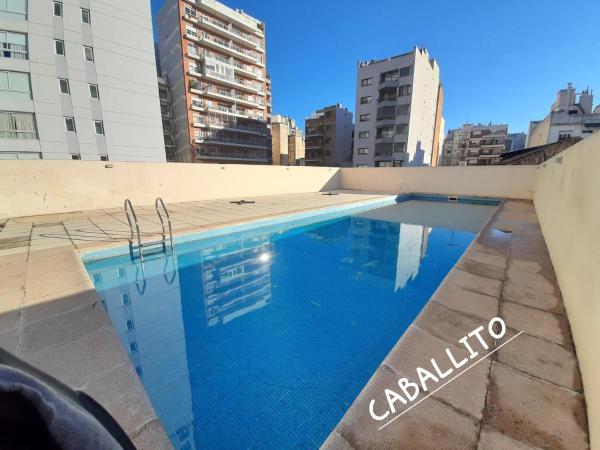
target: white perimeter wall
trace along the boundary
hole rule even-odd
[[[392,193],[426,193],[481,196],[523,199],[532,199],[538,170],[536,166],[475,166],[467,167],[454,166],[450,167],[412,167],[390,168],[341,168],[341,184],[344,189],[362,190]]]
[[[323,167],[298,167],[241,165],[111,162],[112,168],[105,168],[105,163],[93,161],[1,161],[0,166],[0,218],[78,211],[102,208],[121,207],[125,198],[130,198],[134,205],[153,204],[156,197],[161,196],[167,203],[220,198],[242,198],[254,196],[306,192],[314,192],[339,188],[339,169]]]
[[[562,293],[580,365],[587,405],[591,444],[591,448],[600,449],[600,238],[600,135],[594,135],[562,152],[541,166],[534,198],[536,210]]]

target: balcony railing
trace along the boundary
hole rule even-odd
[[[246,153],[238,152],[210,152],[199,150],[197,152],[197,157],[207,159],[221,159],[244,160],[267,161],[267,157],[266,152],[254,153],[250,152]]]
[[[241,145],[251,147],[255,147],[266,148],[266,142],[264,138],[252,138],[242,139],[234,137],[215,135],[208,133],[201,133],[194,136],[196,142],[209,143],[214,143],[236,145]]]
[[[202,22],[212,25],[222,30],[246,41],[257,47],[262,48],[262,41],[258,38],[251,35],[243,32],[231,25],[226,24],[220,21],[210,17],[202,15],[201,18]]]
[[[248,125],[239,124],[234,122],[216,120],[212,118],[208,117],[195,117],[194,120],[194,124],[203,125],[214,128],[218,129],[235,130],[259,134],[266,134],[266,127],[259,127]]]
[[[263,64],[263,57],[257,53],[239,46],[238,44],[230,43],[222,39],[216,37],[204,32],[199,33],[186,29],[186,36],[194,40],[201,40],[217,46],[238,56],[247,58],[258,64]]]
[[[216,78],[232,84],[239,87],[243,88],[250,89],[257,92],[262,94],[264,93],[263,86],[259,84],[255,84],[247,80],[240,78],[233,78],[224,74],[214,71],[210,69],[205,69],[204,73],[208,76]],[[200,74],[194,74],[197,75],[202,75]]]

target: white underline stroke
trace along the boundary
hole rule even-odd
[[[492,351],[488,353],[466,369],[449,380],[431,392],[426,396],[405,410],[401,413],[391,419],[380,427],[377,430],[381,430],[393,422],[404,414],[408,412],[422,402],[454,380],[469,370],[480,362],[485,359],[516,338],[524,332],[520,330],[520,332],[496,348]]]

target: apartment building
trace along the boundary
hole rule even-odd
[[[352,162],[353,114],[339,103],[315,111],[305,119],[305,166],[351,166]]]
[[[304,165],[305,151],[303,132],[297,126],[295,120],[289,117],[281,115],[274,115],[272,118],[272,161],[273,165],[282,165],[287,166]]]
[[[0,2],[0,150],[0,159],[54,159],[140,161],[165,161],[165,155],[154,58],[150,3],[146,0],[87,2],[9,0]]]
[[[271,86],[266,70],[265,45],[265,24],[240,10],[232,9],[214,0],[166,0],[157,15],[157,22],[160,62],[163,71],[168,78],[173,101],[174,126],[178,160],[190,162],[221,163],[248,163],[269,164],[271,160],[270,136]]]
[[[436,165],[439,151],[440,136],[443,136],[443,90],[441,84],[439,67],[436,61],[430,57],[426,49],[416,48],[410,52],[389,58],[358,63],[356,94],[356,119],[353,158],[354,167],[371,166],[379,167]]]
[[[464,124],[461,128],[457,129],[449,130],[448,135],[443,144],[441,163],[446,166],[465,165],[490,165],[495,163],[500,160],[501,155],[507,150],[507,146],[512,144],[508,136],[508,125],[504,124],[499,125],[491,123],[487,125],[482,125]]]
[[[586,138],[600,130],[600,104],[593,109],[593,92],[587,89],[578,94],[569,82],[567,88],[558,91],[556,100],[550,109],[549,113],[543,120],[530,122],[526,147],[533,147],[553,143],[563,139],[574,137]]]

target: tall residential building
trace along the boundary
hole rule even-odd
[[[287,166],[304,165],[305,151],[303,132],[296,126],[295,120],[286,116],[278,115],[272,116],[272,157],[273,165],[283,165]]]
[[[166,0],[157,15],[159,53],[162,70],[167,75],[173,99],[173,109],[178,160],[190,162],[235,163],[252,163],[267,164],[271,162],[270,135],[270,81],[266,72],[265,45],[265,24],[240,10],[232,9],[214,0]]]
[[[426,49],[415,48],[412,52],[376,61],[359,62],[357,71],[356,104],[356,119],[353,159],[354,166],[374,166],[376,167],[437,165],[440,137],[443,134],[442,125],[443,92],[440,80],[440,71],[437,62],[430,57]]]
[[[147,0],[89,2],[76,2],[11,0],[0,2],[0,110],[0,159],[57,159],[135,161],[165,161],[165,157],[154,55],[150,5]]]
[[[573,137],[585,138],[600,130],[600,104],[593,110],[593,92],[587,89],[578,94],[569,82],[567,88],[558,91],[556,100],[550,109],[550,113],[542,120],[530,122],[526,146],[533,147],[552,143],[562,139]]]
[[[353,116],[349,110],[338,103],[318,110],[305,119],[305,166],[351,166],[352,158]]]
[[[448,135],[443,144],[441,165],[449,166],[452,165],[490,165],[495,163],[500,160],[500,156],[506,151],[508,145],[512,145],[508,137],[508,125],[504,124],[500,125],[490,124],[486,125],[478,124],[479,125],[467,124],[458,129],[449,130]]]

